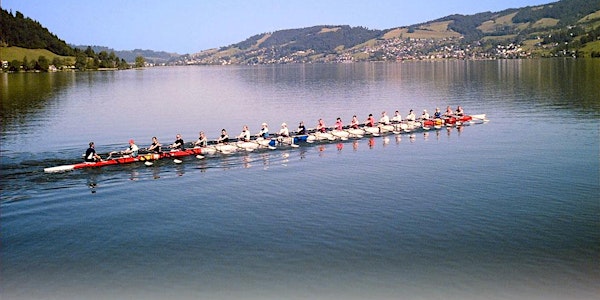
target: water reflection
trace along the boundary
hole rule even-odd
[[[374,148],[375,144],[375,139],[376,138],[372,137],[368,139],[368,145],[370,149]]]
[[[160,167],[159,167],[154,164],[151,166],[150,166],[152,169],[152,178],[155,179],[159,179],[160,177]]]
[[[45,115],[55,109],[60,108],[60,102],[56,99],[56,95],[61,93],[75,84],[76,73],[72,72],[60,72],[56,73],[0,73],[1,82],[0,95],[0,121],[2,125],[3,131],[10,130],[16,126],[30,126],[32,121],[40,119],[46,119]]]
[[[89,188],[91,193],[94,194],[96,193],[97,183],[98,179],[97,181],[97,175],[94,171],[92,174],[91,172],[89,176],[87,179],[87,185]]]
[[[382,136],[382,141],[383,147],[386,147],[388,144],[389,146],[390,140],[389,136],[384,136],[383,138]]]

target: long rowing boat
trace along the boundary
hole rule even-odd
[[[276,146],[285,146],[298,147],[300,143],[326,142],[338,140],[359,139],[366,135],[375,136],[392,133],[397,134],[415,132],[419,130],[426,131],[432,128],[439,129],[443,126],[459,126],[473,124],[484,123],[488,121],[485,114],[474,115],[421,121],[412,121],[389,124],[381,124],[375,127],[349,128],[342,130],[333,130],[324,133],[311,130],[306,134],[280,138],[260,138],[249,141],[235,141],[225,144],[214,144],[203,147],[198,147],[155,153],[146,153],[135,156],[126,156],[115,158],[109,158],[105,160],[94,162],[84,162],[53,167],[44,168],[44,172],[48,173],[63,172],[77,169],[102,167],[112,165],[127,164],[139,162],[145,162],[150,166],[152,161],[171,158],[178,163],[180,158],[194,155],[201,159],[205,155],[213,155],[217,153],[230,154],[239,150],[246,151],[253,151],[259,149],[276,149]]]
[[[168,158],[173,158],[175,159],[192,155],[199,155],[203,153],[203,148],[192,148],[188,149],[168,152],[153,153],[141,154],[135,157],[129,156],[125,156],[117,158],[112,158],[95,162],[83,162],[74,164],[45,168],[43,172],[49,173],[70,171],[71,170],[87,168],[100,167],[112,165],[135,163],[136,162],[145,162]]]

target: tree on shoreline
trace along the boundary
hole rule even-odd
[[[135,66],[136,68],[140,68],[145,66],[145,61],[144,57],[140,56],[137,56],[135,60]]]

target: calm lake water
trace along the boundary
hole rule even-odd
[[[1,98],[0,182],[1,194],[1,287],[3,299],[549,299],[596,299],[600,293],[600,181],[599,176],[600,60],[540,60],[457,61],[386,64],[289,65],[279,66],[175,67],[109,72],[32,74],[0,74]],[[125,149],[130,138],[145,148],[156,135],[163,144],[173,143],[176,133],[193,142],[201,129],[215,140],[223,127],[236,136],[246,123],[255,134],[266,121],[274,133],[284,121],[294,128],[301,119],[311,128],[322,117],[329,126],[340,116],[347,124],[355,113],[362,121],[370,114],[432,110],[461,104],[468,114],[487,113],[489,123],[415,134],[404,134],[264,151],[215,156],[200,160],[189,156],[180,165],[164,159],[151,167],[135,164],[46,175],[42,168],[78,162],[91,140],[100,153]]]

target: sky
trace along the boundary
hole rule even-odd
[[[25,16],[37,21],[51,32],[69,44],[106,46],[118,50],[144,49],[182,54],[193,53],[238,43],[254,35],[286,29],[292,29],[323,25],[340,25],[361,26],[371,29],[386,29],[426,22],[453,14],[468,15],[488,11],[495,12],[510,8],[516,8],[551,3],[557,0],[463,0],[459,1],[445,0],[370,0],[301,0],[139,0],[0,0],[0,6],[14,15],[18,10]]]

